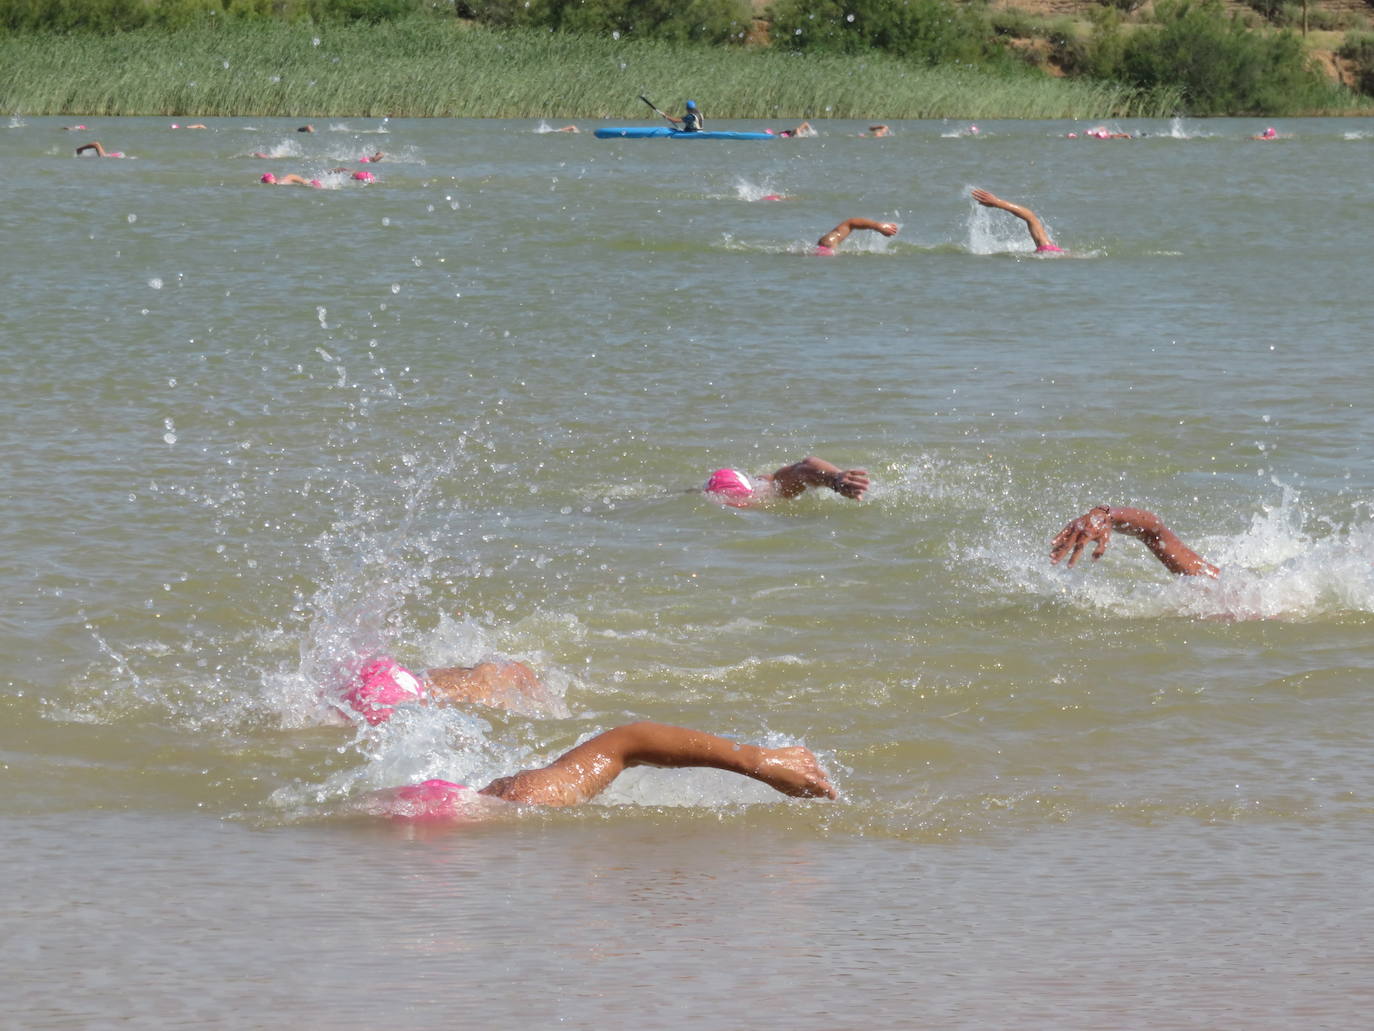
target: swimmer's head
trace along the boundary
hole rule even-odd
[[[976,135],[980,133],[979,127],[975,125],[970,125],[968,131],[969,135]]]
[[[275,184],[277,180],[275,174],[268,172],[261,176],[261,182],[267,184]]]
[[[720,468],[712,473],[704,487],[705,492],[716,496],[726,501],[740,501],[748,498],[755,493],[755,488],[747,474],[734,469]]]
[[[697,106],[695,100],[686,100],[685,107],[689,110],[696,110]]]
[[[351,178],[355,180],[366,182],[370,182],[375,179],[375,175],[369,171],[362,170],[353,172]]]
[[[1272,126],[1266,128],[1261,135],[1266,139],[1273,138],[1277,135],[1276,129]]]
[[[817,244],[810,253],[814,256],[835,256],[836,252],[834,248],[821,244]]]
[[[363,667],[358,677],[342,694],[342,699],[371,725],[377,725],[390,718],[397,704],[422,698],[424,692],[419,679],[390,658],[378,658]]]

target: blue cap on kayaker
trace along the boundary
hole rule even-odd
[[[685,105],[687,109],[696,109],[696,102],[693,100],[687,100]]]

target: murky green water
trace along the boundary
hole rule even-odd
[[[0,526],[0,742],[7,891],[1,912],[15,1026],[536,1026],[1350,1027],[1371,995],[1367,850],[1374,841],[1370,739],[1374,560],[1370,167],[1374,121],[1293,120],[1268,144],[1250,120],[1138,124],[1134,141],[1065,139],[1070,123],[904,124],[886,141],[831,122],[817,139],[755,143],[608,142],[502,121],[274,124],[227,120],[190,132],[153,119],[91,122],[86,133],[16,116],[0,132],[3,175],[0,439],[7,517]],[[473,827],[405,828],[328,815],[367,790],[435,776],[475,783],[548,759],[595,730],[642,717],[818,751],[844,794],[838,804],[792,802],[716,771],[633,771],[595,805]],[[539,718],[416,708],[375,729],[338,726],[327,703],[359,656],[385,649],[416,669],[509,655],[535,664],[570,713]],[[1136,542],[1119,537],[1098,566],[1067,573],[1047,565],[1048,540],[1072,517],[1103,501],[1150,507],[1225,572],[1219,583],[1173,582]],[[764,472],[809,453],[870,470],[876,487],[861,505],[825,493],[764,510],[722,509],[695,490],[717,465]],[[1035,258],[1019,222],[972,206],[971,185],[1033,206],[1070,257]],[[805,255],[819,234],[854,214],[902,224],[894,240],[856,233],[833,260]],[[322,179],[324,190],[260,186],[265,169]],[[131,160],[73,159],[72,147],[92,137]]]

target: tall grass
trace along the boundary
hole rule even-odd
[[[645,92],[663,102],[697,95],[711,118],[1072,118],[1169,116],[1180,111],[1178,92],[1168,88],[1146,91],[1109,83],[1051,79],[1038,73],[998,74],[965,67],[920,67],[883,55],[852,57],[792,54],[523,31],[490,31],[431,18],[392,23],[324,26],[273,22],[241,22],[169,32],[154,30],[95,36],[18,35],[0,39],[0,111],[29,114],[229,116],[395,116],[643,118],[647,110],[637,97]]]

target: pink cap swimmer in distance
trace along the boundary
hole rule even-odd
[[[721,468],[712,473],[703,489],[708,493],[715,494],[728,499],[746,498],[754,494],[755,488],[747,475],[735,469]]]
[[[416,676],[390,658],[379,658],[364,666],[355,682],[342,695],[342,700],[346,702],[370,724],[375,726],[390,718],[397,704],[422,699],[424,695],[422,684]]]
[[[275,174],[268,172],[262,174],[260,181],[266,184],[275,184],[276,180]]]

